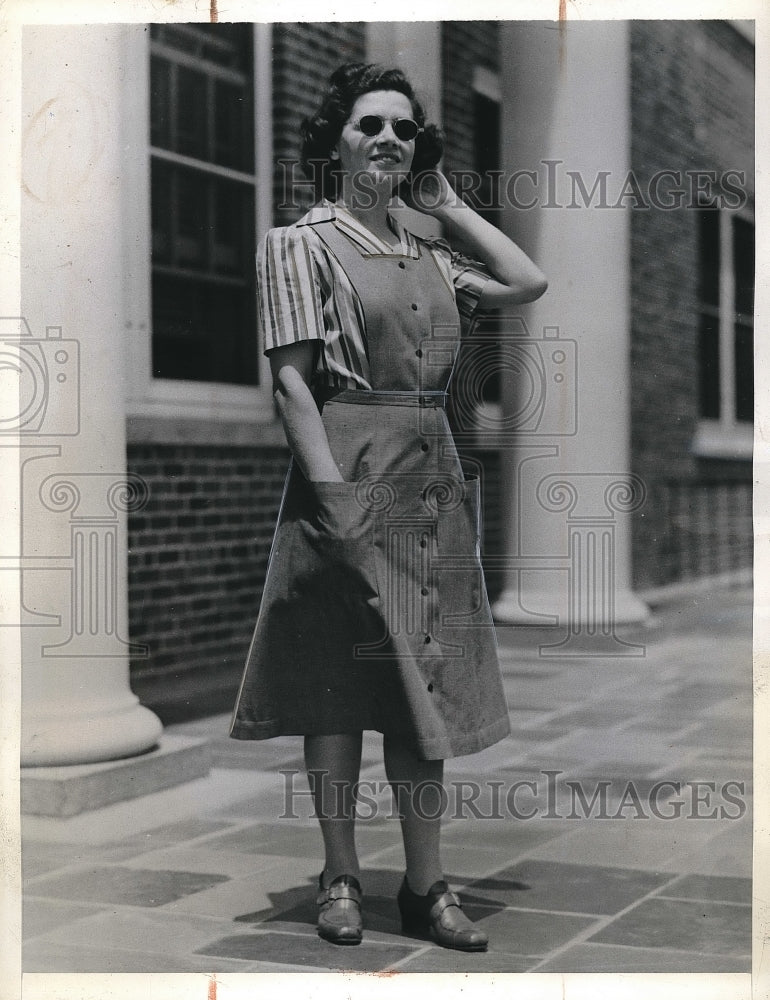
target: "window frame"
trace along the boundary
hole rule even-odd
[[[692,451],[697,457],[727,459],[751,459],[753,452],[754,422],[736,420],[735,329],[736,308],[733,236],[734,232],[733,219],[738,218],[751,224],[756,239],[754,213],[744,210],[713,209],[719,220],[719,335],[718,340],[720,364],[719,379],[720,418],[704,418],[698,414],[696,429],[692,444]],[[703,304],[698,301],[698,315]]]
[[[157,378],[152,375],[151,220],[150,72],[150,27],[141,24],[126,26],[124,57],[123,121],[126,170],[122,179],[124,256],[124,333],[126,340],[126,408],[128,417],[176,421],[180,438],[185,438],[185,429],[178,422],[195,421],[200,432],[201,422],[217,424],[234,423],[256,425],[276,421],[275,410],[268,377],[269,367],[260,347],[257,353],[259,386],[241,386],[211,382]],[[273,220],[272,78],[271,25],[266,23],[253,24],[255,141],[254,160],[256,253],[257,247]],[[212,440],[220,440],[215,427]]]

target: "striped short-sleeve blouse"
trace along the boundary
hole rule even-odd
[[[482,289],[490,277],[441,241],[421,240],[406,230],[395,217],[389,216],[400,245],[395,249],[377,238],[343,207],[324,200],[293,225],[269,230],[257,256],[259,309],[260,324],[265,353],[281,346],[306,341],[320,341],[313,381],[340,388],[371,389],[365,345],[364,317],[359,298],[344,271],[311,226],[315,223],[330,220],[351,239],[363,255],[389,255],[417,259],[420,245],[432,254],[450,290],[454,292],[459,313],[466,321],[473,317]]]

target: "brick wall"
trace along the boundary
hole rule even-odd
[[[149,656],[136,658],[131,662],[132,689],[166,721],[190,715],[230,709],[259,607],[266,565],[288,458],[286,449],[229,448],[191,445],[131,444],[128,449],[128,470],[146,481],[149,495],[145,508],[129,516],[129,624],[132,641],[149,645]]]
[[[443,91],[442,112],[446,143],[444,166],[446,171],[473,169],[475,164],[474,147],[474,127],[473,78],[476,65],[497,73],[500,63],[499,23],[492,21],[454,21],[442,23],[442,81]]]
[[[753,544],[751,482],[668,482],[657,482],[652,498],[659,521],[660,533],[655,542],[657,582],[686,581],[709,575],[728,573],[751,566]]]
[[[302,182],[304,178],[298,166],[300,143],[300,127],[302,120],[314,112],[331,74],[342,63],[366,61],[366,27],[364,23],[297,23],[278,23],[273,26],[273,136],[276,167],[274,178],[275,225],[285,225],[296,221],[313,202],[312,189]],[[294,187],[294,197],[285,195],[288,168],[280,166],[281,160],[296,163],[295,177],[299,184]]]
[[[648,485],[648,503],[634,518],[633,539],[634,585],[639,588],[660,585],[710,572],[750,565],[751,533],[750,462],[721,464],[696,459],[690,449],[697,422],[697,213],[685,207],[675,210],[631,210],[631,363],[632,411],[631,446],[633,469]],[[632,168],[643,192],[657,170],[746,170],[748,186],[753,183],[753,47],[725,22],[635,21],[631,28],[631,68]],[[730,553],[719,540],[732,538]]]

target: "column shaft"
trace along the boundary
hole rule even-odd
[[[124,290],[121,199],[125,155],[121,134],[121,88],[124,84],[123,27],[119,25],[26,26],[23,38],[22,270],[19,350],[46,373],[34,390],[42,394],[35,425],[24,427],[21,562],[24,604],[35,624],[22,623],[22,758],[24,765],[59,765],[103,761],[138,754],[155,745],[163,727],[153,713],[139,705],[129,686],[127,627],[126,512],[146,499],[141,483],[129,481],[126,474],[123,309]]]
[[[504,451],[504,502],[511,513],[506,533],[510,563],[505,589],[493,610],[499,621],[537,623],[557,616],[561,625],[577,614],[585,621],[611,608],[615,623],[644,619],[648,609],[631,593],[630,516],[620,510],[614,517],[613,595],[572,594],[571,588],[589,586],[587,578],[574,579],[560,567],[569,552],[567,519],[537,502],[539,483],[556,472],[568,484],[572,475],[592,474],[620,478],[629,473],[630,377],[629,207],[598,207],[598,196],[582,200],[580,181],[589,192],[602,176],[619,191],[630,167],[629,55],[628,28],[623,22],[503,23],[503,154],[506,231],[523,244],[549,278],[549,288],[542,300],[511,312],[525,321],[531,343],[522,347],[540,378],[535,387],[547,395],[540,423],[529,423]],[[522,411],[521,381],[504,375],[506,413]],[[555,446],[558,453],[538,461],[528,457],[535,442]],[[519,557],[542,557],[542,569],[518,569],[514,562]],[[522,492],[506,503],[505,493],[515,488]]]

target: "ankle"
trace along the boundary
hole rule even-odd
[[[438,881],[443,881],[445,876],[439,871],[438,873],[422,874],[423,873],[412,874],[407,870],[405,877],[406,886],[413,894],[422,897],[427,896],[433,885]]]
[[[355,877],[356,879],[360,880],[360,869],[357,864],[349,867],[327,866],[322,870],[320,882],[323,889],[328,889],[334,880],[344,875]]]

